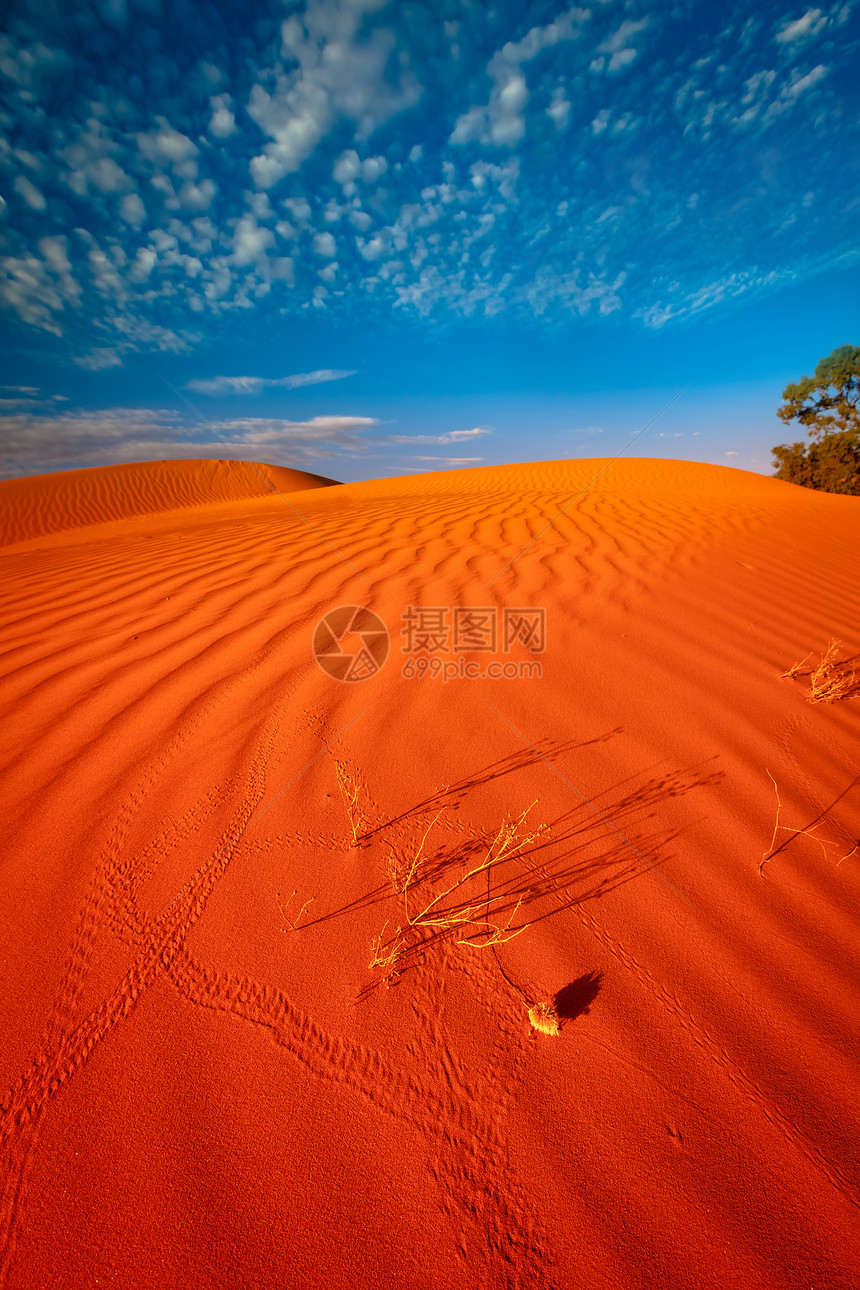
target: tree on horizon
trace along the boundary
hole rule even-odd
[[[813,377],[804,376],[799,382],[786,384],[777,416],[787,424],[797,420],[806,427],[811,443],[799,442],[778,445],[772,449],[777,478],[813,489],[860,496],[860,347],[846,344],[838,347],[818,362]]]

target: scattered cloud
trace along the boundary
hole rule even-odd
[[[608,55],[607,59],[599,58],[592,63],[593,70],[604,70],[604,65],[608,72],[613,73],[627,66],[635,60],[638,52],[630,43],[635,36],[648,26],[650,20],[647,17],[638,21],[625,20],[612,35],[598,46],[598,53]]]
[[[448,457],[426,456],[416,456],[412,459],[423,462],[431,462],[445,466],[457,466],[474,464],[483,461],[484,457]]]
[[[416,444],[421,443],[444,444],[466,441],[478,437],[487,435],[491,432],[485,428],[477,427],[469,430],[455,431],[435,436],[431,435],[389,436],[388,441],[392,443]]]
[[[231,97],[228,93],[211,97],[210,102],[212,110],[212,114],[208,127],[208,132],[218,139],[227,139],[237,132],[238,128],[235,121]]]
[[[123,365],[123,361],[117,350],[109,347],[96,347],[86,354],[75,357],[73,361],[79,366],[87,370],[94,371],[106,370]]]
[[[192,380],[186,383],[185,388],[207,395],[259,395],[266,389],[282,388],[291,390],[306,386],[340,380],[356,374],[355,370],[320,369],[315,371],[290,375],[280,378],[267,378],[248,376],[218,376],[213,378]]]
[[[506,43],[494,54],[486,69],[492,85],[488,103],[473,106],[458,117],[449,141],[456,146],[477,142],[498,147],[512,147],[522,140],[526,132],[525,109],[529,99],[529,91],[523,65],[562,42],[576,40],[590,15],[589,10],[573,8],[546,26],[531,28],[521,41]],[[560,98],[553,101],[556,124],[567,117]]]
[[[43,194],[29,178],[19,173],[14,180],[14,189],[21,196],[28,207],[35,211],[41,212],[46,209],[47,203]]]
[[[156,459],[244,457],[282,465],[306,466],[316,460],[364,450],[362,435],[379,423],[373,418],[354,416],[320,416],[303,421],[269,418],[216,419],[201,427],[173,411],[161,409],[115,408],[101,411],[71,411],[50,415],[23,412],[4,417],[4,432],[0,446],[0,478],[10,478],[76,466],[91,466]]]
[[[0,39],[0,186],[0,307],[12,323],[73,345],[83,370],[107,370],[139,351],[188,352],[201,340],[227,337],[234,319],[267,332],[308,310],[352,319],[385,312],[424,318],[529,318],[553,327],[574,316],[633,318],[657,328],[836,263],[857,245],[851,206],[860,132],[845,97],[857,54],[856,9],[843,3],[791,12],[768,0],[754,12],[737,0],[727,10],[700,5],[694,24],[686,6],[653,14],[632,0],[621,19],[613,6],[564,7],[530,27],[520,7],[502,3],[476,25],[460,0],[450,0],[445,17],[371,0],[308,0],[284,16],[272,0],[263,0],[257,27],[244,24],[240,58],[231,15],[178,7],[170,32],[153,29],[142,1],[109,9],[117,21],[83,11],[53,24],[50,46],[18,29]],[[145,83],[136,53],[149,40]],[[837,128],[842,165],[832,164]]]
[[[799,19],[786,21],[780,28],[776,36],[776,40],[781,43],[793,43],[816,35],[828,24],[828,19],[819,8],[809,10]]]

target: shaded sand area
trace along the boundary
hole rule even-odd
[[[56,531],[57,478],[16,482],[29,500],[0,559],[2,616],[0,925],[2,929],[0,1279],[1,1287],[266,1287],[647,1290],[855,1290],[860,1281],[860,975],[857,968],[860,866],[860,698],[827,703],[808,702],[809,672],[833,637],[860,654],[860,504],[736,470],[665,460],[542,462],[329,487],[293,474],[287,497],[217,493],[203,504],[210,465],[158,463],[145,510],[128,516],[110,472],[87,472]],[[540,663],[543,676],[408,678],[400,618],[409,607],[492,611],[545,609],[546,650],[524,639],[467,654],[472,663]],[[389,659],[368,681],[338,683],[312,657],[315,624],[344,604],[371,608],[392,633]],[[561,1033],[533,1034],[527,1007],[555,1002]],[[780,674],[811,653],[793,680]]]

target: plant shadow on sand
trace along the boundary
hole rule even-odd
[[[553,1002],[562,1026],[589,1012],[592,1004],[601,990],[603,981],[602,972],[588,972],[560,989],[554,997]]]
[[[481,857],[491,844],[488,835],[426,838],[433,821],[424,802],[394,820],[397,825],[424,826],[423,857],[415,843],[404,837],[385,845],[396,875],[407,875],[406,883],[375,885],[362,897],[306,923],[305,927],[393,899],[387,923],[374,943],[372,965],[386,970],[357,995],[360,1000],[382,985],[392,986],[425,961],[426,953],[444,943],[461,943],[480,949],[509,940],[518,933],[660,870],[673,856],[672,845],[692,822],[654,827],[660,807],[695,790],[719,784],[724,776],[711,761],[650,777],[641,773],[610,785],[550,820],[546,834],[538,830],[497,863],[482,866]],[[602,983],[597,975],[574,981],[561,992],[559,1016],[571,1020],[590,1006]],[[529,764],[524,757],[494,766],[435,796],[432,807],[447,807],[455,792],[459,808],[471,785]],[[365,836],[385,842],[385,832],[393,822],[386,820]],[[531,763],[545,758],[530,751]]]

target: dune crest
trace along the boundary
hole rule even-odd
[[[0,481],[0,546],[5,546],[72,529],[126,519],[269,495],[274,490],[287,493],[332,485],[338,481],[291,468],[226,459],[171,459],[92,468]]]

